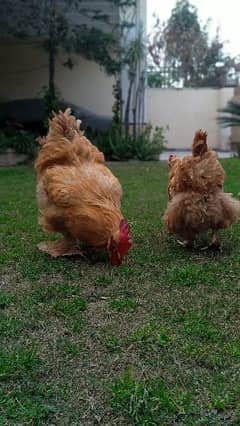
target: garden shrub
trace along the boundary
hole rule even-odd
[[[33,158],[36,155],[37,151],[38,144],[36,140],[34,135],[28,132],[22,131],[16,132],[12,132],[9,134],[7,134],[2,131],[0,133],[0,152],[2,152],[9,148],[14,149],[17,153],[22,154],[26,154],[29,158]]]

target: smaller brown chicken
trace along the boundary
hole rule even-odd
[[[186,246],[192,246],[194,241],[199,234],[212,230],[212,240],[208,247],[220,249],[220,242],[218,236],[218,231],[228,227],[233,224],[238,220],[240,213],[240,202],[232,197],[232,195],[223,192],[223,186],[225,177],[225,173],[218,159],[217,153],[209,148],[207,144],[207,132],[200,130],[195,133],[192,145],[192,155],[186,156],[182,158],[172,155],[169,158],[169,177],[168,190],[169,202],[164,215],[164,221],[168,232],[177,235],[180,239],[179,244]]]

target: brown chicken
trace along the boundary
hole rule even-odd
[[[169,202],[164,217],[164,221],[168,231],[178,236],[182,240],[178,243],[191,247],[197,235],[212,229],[212,237],[211,244],[207,247],[220,248],[220,242],[218,236],[218,231],[228,227],[237,221],[240,214],[240,202],[232,197],[232,195],[223,192],[223,186],[225,177],[225,173],[217,157],[217,153],[209,148],[207,144],[207,133],[199,129],[195,134],[192,146],[192,155],[186,156],[182,159],[174,155],[169,156],[169,181],[168,188]]]
[[[78,254],[82,255],[80,244],[85,243],[97,249],[106,249],[110,252],[112,265],[120,265],[123,257],[127,254],[132,244],[129,227],[127,220],[123,218],[120,207],[122,189],[118,180],[105,165],[104,155],[93,145],[89,141],[80,130],[80,123],[71,113],[71,109],[54,114],[53,118],[49,123],[49,131],[46,137],[39,141],[41,148],[35,166],[37,173],[37,196],[40,213],[39,223],[45,231],[63,234],[63,240],[45,242],[38,245],[39,249],[50,254],[54,257]]]

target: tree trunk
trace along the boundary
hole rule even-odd
[[[133,138],[134,142],[136,142],[137,130],[136,113],[136,108],[135,106],[132,110],[133,120]]]
[[[49,80],[48,86],[49,96],[49,106],[52,110],[53,107],[56,93],[55,92],[55,70],[56,48],[56,31],[55,27],[56,15],[56,0],[50,0],[50,12],[49,33],[49,49],[48,58]]]
[[[54,48],[50,43],[49,50],[49,55],[48,59],[49,63],[49,97],[51,102],[49,103],[53,104],[54,103],[55,93],[55,52]]]
[[[132,94],[133,85],[134,81],[134,79],[131,79],[129,83],[129,85],[127,99],[125,111],[125,116],[124,120],[125,128],[125,134],[128,135],[129,133],[129,122],[130,106]]]

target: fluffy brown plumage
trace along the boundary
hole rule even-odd
[[[53,119],[49,123],[49,131],[47,137],[40,141],[41,147],[35,166],[37,173],[37,196],[40,212],[39,223],[45,231],[62,233],[64,239],[57,242],[48,242],[39,244],[39,248],[55,257],[62,255],[82,254],[78,243],[84,242],[98,249],[108,249],[111,253],[111,264],[120,264],[123,256],[127,253],[131,245],[131,239],[129,233],[129,227],[121,212],[120,206],[122,193],[122,189],[118,180],[105,165],[104,155],[88,140],[80,130],[80,121],[71,115],[71,109],[54,115]]]
[[[223,186],[225,177],[225,173],[218,159],[216,152],[210,149],[207,144],[207,133],[199,129],[194,136],[192,147],[192,155],[186,156],[182,159],[176,156],[170,156],[169,161],[169,182],[168,186],[169,202],[164,217],[165,224],[169,232],[175,234],[183,240],[184,245],[191,245],[198,234],[206,232],[210,229],[213,231],[212,242],[212,246],[219,246],[217,231],[221,229],[226,228],[236,222],[240,213],[240,202],[230,195],[223,192]]]

